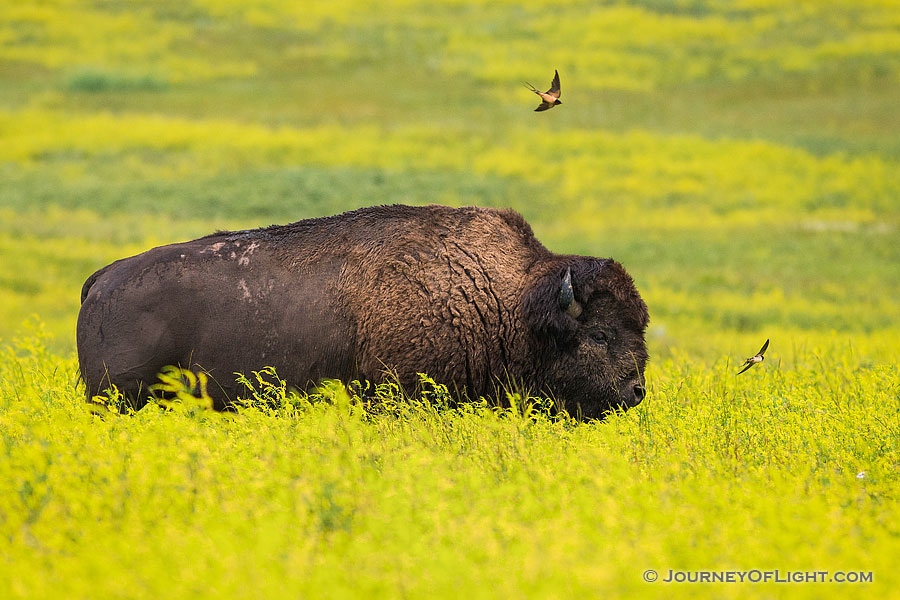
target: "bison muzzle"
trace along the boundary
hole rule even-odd
[[[462,398],[490,397],[510,382],[530,392],[553,398],[571,413],[587,419],[601,417],[612,409],[636,406],[644,396],[648,310],[623,266],[611,259],[552,254],[536,239],[528,223],[515,211],[480,208],[378,206],[282,226],[217,233],[196,240],[162,246],[113,263],[91,275],[84,285],[77,327],[78,359],[89,398],[114,386],[137,408],[144,404],[161,368],[169,364],[208,374],[216,408],[223,409],[243,392],[234,375],[272,366],[290,385],[304,390],[324,379],[380,381],[389,375],[408,391],[415,390],[420,372],[446,384]]]

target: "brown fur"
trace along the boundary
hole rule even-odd
[[[537,241],[527,223],[515,211],[480,208],[382,206],[256,230],[221,232],[193,241],[156,248],[101,269],[85,282],[77,331],[79,359],[88,394],[95,394],[113,383],[140,405],[139,390],[146,390],[163,364],[178,364],[211,373],[218,383],[213,395],[219,408],[240,393],[232,374],[272,366],[293,385],[303,388],[324,378],[380,380],[390,372],[407,388],[415,387],[418,373],[426,373],[471,398],[494,393],[499,384],[511,381],[562,400],[569,410],[597,418],[611,407],[637,404],[646,355],[643,333],[648,320],[647,309],[622,266],[609,259],[553,254]],[[585,311],[576,320],[558,305],[560,281],[570,268],[575,296]],[[592,341],[600,329],[609,334],[606,350]]]

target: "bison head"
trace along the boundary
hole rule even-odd
[[[570,413],[586,419],[602,418],[604,414],[616,408],[627,409],[640,403],[645,395],[644,372],[647,356],[644,334],[648,320],[648,309],[624,268],[613,260],[569,256],[550,266],[526,296],[525,310],[532,320],[532,346],[542,358],[540,378],[547,392],[563,403]]]

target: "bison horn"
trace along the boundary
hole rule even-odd
[[[575,300],[571,277],[571,269],[567,268],[566,274],[562,282],[558,299],[560,308],[576,319],[582,312],[582,308],[579,302]]]

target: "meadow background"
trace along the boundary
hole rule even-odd
[[[0,5],[0,597],[22,597],[583,597],[653,595],[672,597],[888,597],[900,588],[894,557],[900,555],[900,109],[900,6],[896,1],[650,0],[628,2],[464,0],[392,2],[260,0],[24,0]],[[98,267],[153,246],[200,236],[219,228],[248,228],[393,202],[514,207],[553,251],[615,257],[627,267],[650,308],[648,398],[637,410],[583,426],[533,411],[474,405],[451,411],[435,398],[409,399],[374,414],[333,390],[302,400],[257,384],[279,407],[219,416],[192,409],[98,416],[85,408],[73,353],[80,284]],[[869,584],[653,584],[642,581],[644,569],[689,570],[873,571]],[[545,90],[555,69],[561,73],[563,106],[539,114],[523,79]],[[736,379],[737,363],[768,339],[767,362]]]

